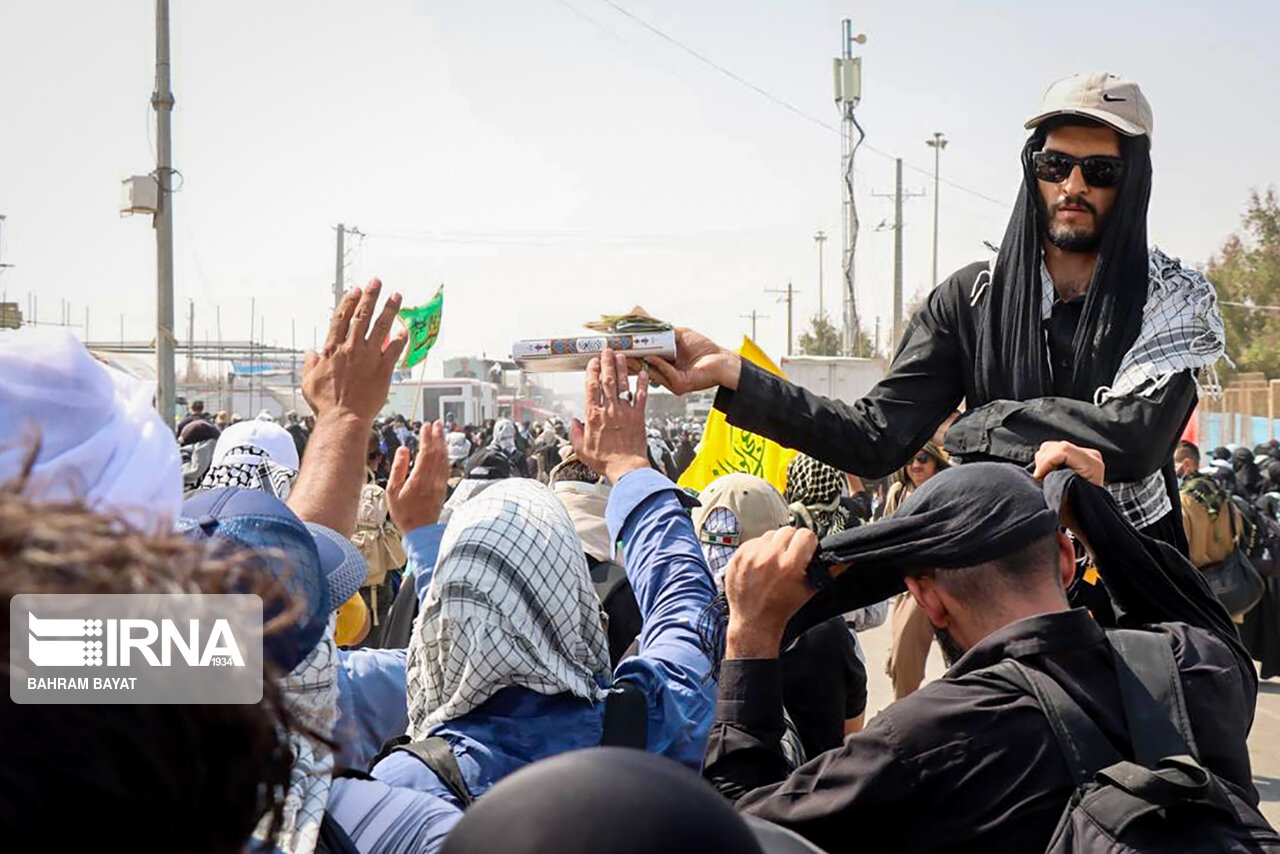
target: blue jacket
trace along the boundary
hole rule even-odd
[[[641,469],[624,476],[613,488],[605,513],[612,541],[625,551],[625,567],[644,620],[638,655],[619,663],[613,678],[635,682],[649,700],[648,751],[667,756],[699,770],[714,710],[715,684],[695,626],[716,592],[690,520],[673,483],[652,469]],[[548,696],[511,686],[463,717],[442,723],[431,732],[450,742],[471,794],[478,797],[506,775],[544,757],[600,744],[604,706],[567,694]],[[399,751],[380,761],[373,771],[374,780],[337,779],[330,794],[329,811],[363,852],[437,852],[463,810],[447,788],[420,760]],[[420,596],[426,592],[438,550],[439,530],[412,533],[407,544]]]

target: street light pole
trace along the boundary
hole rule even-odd
[[[161,417],[171,430],[174,424],[175,399],[173,257],[173,171],[171,167],[171,114],[175,100],[170,88],[169,21],[169,0],[156,0],[156,78],[151,103],[157,114],[157,159],[155,175],[158,187],[158,210],[153,219],[157,245],[157,318],[156,341],[158,387],[156,404]]]
[[[819,317],[825,316],[824,301],[823,276],[823,254],[824,244],[827,237],[824,231],[818,230],[813,237],[817,245],[818,255],[818,284],[819,306]]]
[[[932,272],[931,286],[936,286],[938,282],[938,233],[939,211],[939,181],[940,153],[946,146],[948,141],[942,132],[934,132],[932,140],[926,140],[926,144],[935,149],[935,169],[933,241]]]

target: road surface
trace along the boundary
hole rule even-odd
[[[1254,779],[1260,795],[1262,812],[1274,826],[1280,827],[1280,677],[1261,681],[1253,729],[1248,737],[1253,766]],[[892,701],[892,688],[884,669],[890,643],[889,623],[886,619],[886,624],[858,635],[867,657],[868,685],[867,720]],[[936,679],[946,670],[937,643],[932,648],[926,671],[926,679]]]

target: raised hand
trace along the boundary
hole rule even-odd
[[[818,540],[811,530],[783,527],[746,542],[736,551],[727,567],[724,584],[730,615],[726,654],[730,658],[776,658],[779,653],[779,645],[788,621],[815,594],[806,577],[806,569],[817,548]]]
[[[327,339],[321,352],[308,352],[302,379],[303,395],[319,420],[329,416],[351,416],[371,424],[385,403],[394,367],[407,341],[407,330],[401,328],[392,338],[388,337],[401,304],[401,294],[392,294],[375,321],[374,316],[382,285],[375,277],[363,291],[357,288],[346,294],[333,316]]]
[[[387,495],[391,518],[400,530],[406,534],[421,527],[434,524],[438,521],[446,498],[449,467],[443,421],[432,422],[421,427],[419,449],[411,471],[409,449],[402,445],[396,450],[387,486]]]
[[[1038,480],[1043,480],[1053,469],[1070,468],[1087,481],[1097,486],[1103,486],[1105,482],[1105,466],[1101,453],[1094,449],[1080,447],[1066,441],[1049,441],[1043,443],[1037,451],[1034,461],[1035,465],[1034,477]]]
[[[741,361],[738,355],[720,347],[710,339],[688,328],[678,328],[676,332],[676,359],[674,364],[658,357],[646,357],[645,364],[652,370],[655,381],[675,394],[679,395],[721,386],[736,390],[741,369]]]
[[[631,471],[648,466],[645,413],[647,399],[648,373],[641,371],[634,396],[630,392],[626,358],[606,348],[600,357],[591,359],[586,372],[585,389],[585,421],[575,420],[571,429],[571,441],[578,458],[592,470],[616,483],[620,478]]]

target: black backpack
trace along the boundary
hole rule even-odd
[[[1242,527],[1240,545],[1257,571],[1264,577],[1280,577],[1280,523],[1269,517],[1257,505],[1239,497],[1232,498],[1240,512]]]
[[[1009,658],[986,670],[1034,696],[1048,719],[1076,786],[1047,848],[1048,854],[1158,854],[1165,851],[1183,854],[1280,854],[1280,837],[1259,812],[1198,761],[1179,674],[1169,637],[1154,632],[1108,630],[1135,761],[1125,760],[1083,710],[1051,676]]]

